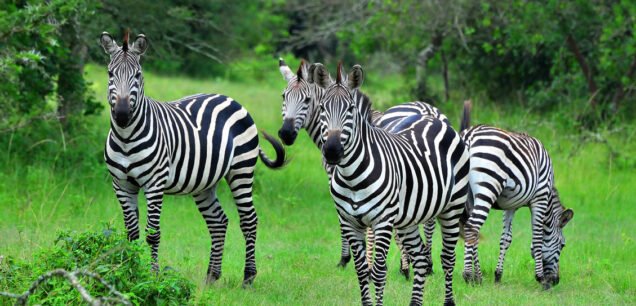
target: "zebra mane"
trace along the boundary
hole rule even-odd
[[[355,102],[358,103],[359,112],[362,116],[364,120],[365,120],[369,123],[372,123],[372,115],[373,111],[372,106],[372,102],[368,96],[359,90],[356,90],[356,95],[360,95],[360,98],[357,98]]]
[[[339,61],[337,68],[337,71],[336,84],[340,85],[341,83],[342,85],[342,61]]]
[[[124,33],[123,41],[122,46],[122,51],[127,52],[129,49],[129,31],[127,28]]]
[[[298,69],[296,74],[297,76],[297,80],[299,81],[303,79],[303,69],[305,65],[305,61],[302,58]]]

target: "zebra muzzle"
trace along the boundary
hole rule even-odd
[[[122,127],[126,127],[129,123],[132,114],[129,99],[127,97],[123,99],[119,98],[115,104],[112,110],[112,114],[113,118],[118,126]]]
[[[323,155],[327,163],[333,165],[337,164],[341,161],[344,156],[344,148],[340,140],[340,136],[341,132],[339,131],[328,131],[327,139],[323,145],[322,150]]]
[[[298,133],[295,129],[294,124],[294,119],[292,118],[285,118],[283,122],[283,126],[281,128],[278,132],[279,137],[285,145],[293,145],[293,144]]]

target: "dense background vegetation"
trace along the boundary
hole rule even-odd
[[[102,30],[121,38],[125,29],[148,36],[150,48],[143,60],[148,95],[165,101],[196,92],[220,92],[236,98],[250,111],[259,127],[274,133],[280,126],[280,92],[285,85],[277,70],[279,55],[295,66],[300,58],[324,62],[332,69],[337,61],[362,64],[368,74],[363,87],[379,110],[402,101],[424,99],[438,106],[452,118],[458,118],[463,99],[474,100],[474,121],[528,132],[544,141],[555,162],[557,181],[565,204],[576,211],[564,257],[562,283],[549,294],[540,292],[532,277],[527,212],[520,213],[515,222],[514,239],[506,265],[505,286],[484,285],[484,289],[466,287],[458,281],[457,301],[461,303],[553,303],[555,298],[574,304],[617,304],[635,302],[634,270],[615,267],[633,266],[634,201],[630,191],[636,179],[636,127],[634,123],[636,78],[636,2],[624,1],[434,1],[306,1],[294,0],[246,1],[192,1],[51,0],[0,2],[0,233],[0,255],[28,260],[53,244],[57,230],[103,230],[102,222],[110,222],[123,231],[120,208],[113,196],[103,161],[103,145],[109,126],[105,105],[107,57],[97,42]],[[254,291],[240,290],[243,247],[234,205],[223,188],[221,200],[230,219],[222,282],[209,291],[202,283],[209,243],[204,224],[190,198],[167,199],[183,205],[166,205],[161,255],[163,264],[175,267],[197,285],[195,300],[206,303],[301,304],[318,300],[328,304],[359,302],[354,270],[335,271],[338,252],[337,223],[316,148],[303,136],[298,144],[288,149],[293,162],[283,171],[273,173],[259,167],[255,194],[261,223],[258,248],[259,276]],[[500,214],[495,213],[486,224],[482,267],[491,278],[497,254]],[[397,279],[397,272],[391,274],[386,300],[406,304],[411,287]],[[442,280],[438,272],[427,284],[425,297],[441,302]],[[0,283],[0,290],[23,288],[26,276],[17,283]],[[397,252],[393,251],[390,271],[397,271]]]

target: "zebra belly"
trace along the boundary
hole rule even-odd
[[[534,190],[523,190],[522,186],[515,184],[513,180],[508,179],[501,194],[497,199],[495,205],[495,209],[508,210],[518,208],[527,205],[531,201],[535,194]]]

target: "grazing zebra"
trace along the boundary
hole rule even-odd
[[[474,204],[471,215],[465,226],[465,259],[463,277],[468,282],[482,283],[482,276],[477,251],[479,230],[484,223],[491,208],[504,210],[503,231],[500,243],[500,253],[495,274],[495,282],[500,282],[503,272],[503,265],[505,254],[512,241],[512,222],[514,214],[520,207],[529,206],[532,217],[532,243],[531,250],[535,263],[535,277],[546,289],[559,282],[559,257],[565,242],[562,229],[573,217],[573,211],[562,206],[554,182],[553,167],[548,153],[539,140],[524,133],[515,133],[484,125],[468,128],[470,124],[470,101],[465,101],[461,132],[470,153],[470,167],[469,178]]]
[[[287,86],[283,92],[283,104],[282,108],[283,124],[278,134],[285,145],[293,145],[300,129],[304,128],[318,148],[322,147],[320,132],[318,102],[324,94],[324,89],[313,82],[312,72],[319,64],[308,67],[303,60],[295,74],[281,57],[279,63],[279,69],[283,77],[287,82]],[[420,114],[439,118],[450,124],[445,116],[436,108],[426,103],[420,102],[409,102],[390,108],[386,114],[371,109],[371,122],[387,129],[392,129],[402,119],[414,114]],[[399,239],[396,236],[396,242],[401,252],[401,267],[400,271],[408,280],[409,274],[409,259]],[[427,240],[426,248],[427,260],[430,264],[426,274],[432,273],[432,262],[430,252],[431,239],[434,226],[434,219],[425,229]],[[345,236],[341,235],[342,246],[341,251],[341,258],[337,266],[344,267],[350,260],[349,245]],[[373,233],[370,229],[367,233],[368,240],[367,253],[367,261],[371,264],[373,251]],[[368,99],[360,92],[356,90],[354,99],[358,100],[363,98]],[[330,177],[332,168],[323,161],[323,165]],[[325,87],[333,82],[329,76],[322,78],[329,84],[324,84]]]
[[[353,100],[353,93],[363,82],[363,72],[360,66],[354,66],[348,77],[342,74],[342,65],[339,64],[335,83],[328,86],[320,103],[320,122],[323,141],[322,154],[328,164],[335,165],[330,184],[332,196],[335,202],[342,228],[351,246],[360,287],[363,305],[372,305],[368,283],[370,275],[375,287],[376,303],[382,306],[384,285],[386,280],[386,257],[393,230],[397,232],[413,261],[414,283],[411,300],[411,305],[422,305],[424,279],[424,268],[423,243],[417,226],[435,218],[439,219],[443,239],[442,264],[445,275],[445,304],[453,305],[452,276],[455,259],[455,248],[460,232],[459,225],[460,217],[465,210],[468,190],[468,151],[460,137],[449,125],[438,119],[419,115],[412,115],[402,120],[394,133],[375,126],[363,119],[370,115],[360,112],[367,108]],[[375,259],[371,270],[364,257],[365,245],[364,233],[367,227],[372,227],[376,238]],[[329,74],[319,71],[326,68],[319,66],[313,74],[317,84],[325,84],[320,78]],[[361,100],[364,105],[369,100]]]
[[[144,95],[144,87],[140,59],[148,45],[145,36],[139,35],[129,47],[127,34],[120,48],[108,33],[101,34],[101,45],[110,56],[108,91],[108,99],[111,111],[111,127],[106,144],[104,155],[116,195],[122,207],[129,240],[139,239],[138,191],[143,190],[147,200],[148,216],[146,241],[150,244],[153,270],[158,270],[158,250],[160,239],[160,217],[164,194],[192,195],[206,223],[212,242],[206,281],[210,283],[220,278],[222,256],[228,220],[216,196],[216,189],[221,178],[225,177],[237,205],[240,219],[240,226],[246,241],[246,253],[243,285],[250,285],[257,273],[255,261],[255,245],[257,225],[257,216],[252,203],[252,188],[255,164],[259,155],[267,167],[279,168],[284,165],[285,153],[282,145],[272,137],[263,134],[276,150],[276,160],[270,161],[259,148],[257,129],[252,119],[245,109],[231,98],[221,95],[198,94],[167,103],[160,103]]]

